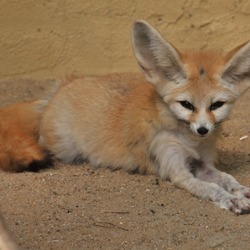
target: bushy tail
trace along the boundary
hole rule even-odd
[[[41,168],[51,166],[51,161],[47,150],[38,144],[39,132],[39,126],[43,110],[47,106],[48,100],[40,100],[36,101],[19,103],[0,109],[0,169],[12,172],[19,172],[27,170],[35,171]]]

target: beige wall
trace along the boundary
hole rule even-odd
[[[72,73],[95,74],[102,74],[110,72],[137,71],[137,66],[133,57],[130,42],[130,32],[133,21],[137,19],[146,19],[158,28],[162,33],[166,37],[179,48],[221,48],[227,50],[249,39],[250,35],[250,1],[229,0],[151,0],[41,0],[1,0],[0,5],[0,78],[6,78],[24,76],[39,78],[56,77]]]

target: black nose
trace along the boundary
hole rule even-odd
[[[204,127],[201,127],[197,129],[197,131],[201,136],[202,134],[202,136],[207,134],[209,130],[208,129]]]

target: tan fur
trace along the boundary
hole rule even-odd
[[[79,139],[81,144],[81,139],[91,136],[91,144],[87,146],[89,151],[94,152],[98,150],[101,154],[102,162],[99,164],[115,168],[119,168],[123,166],[129,170],[133,171],[133,168],[137,167],[131,159],[131,154],[135,155],[141,172],[153,172],[152,164],[148,159],[147,153],[149,140],[145,145],[146,138],[154,135],[155,131],[165,126],[164,121],[161,117],[158,111],[162,103],[158,95],[152,86],[144,81],[140,76],[123,74],[121,75],[113,75],[96,78],[89,78],[77,79],[71,82],[59,91],[60,95],[51,100],[44,115],[41,126],[41,134],[46,145],[54,151],[60,153],[61,147],[60,138],[56,138],[53,129],[57,127],[76,135]],[[74,125],[67,127],[67,120],[62,129],[61,125],[62,120],[68,119],[68,110],[60,114],[57,120],[52,119],[52,116],[63,107],[72,109],[72,119],[75,119]],[[75,107],[81,107],[80,113],[84,113],[84,119],[79,119],[78,112],[74,112]],[[173,120],[173,127],[177,123]],[[85,93],[83,98],[81,98],[82,93]],[[70,95],[66,97],[67,93],[71,93]],[[98,110],[103,110],[100,112],[95,112]],[[46,132],[51,130],[51,134]],[[119,142],[119,147],[115,146]],[[84,134],[87,130],[87,135]]]

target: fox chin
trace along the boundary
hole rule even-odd
[[[158,31],[145,21],[139,20],[134,23],[132,31],[132,47],[142,74],[117,74],[95,77],[72,77],[63,81],[44,107],[38,111],[33,108],[34,117],[38,122],[34,123],[34,128],[27,130],[25,124],[18,128],[24,136],[30,137],[37,143],[31,150],[38,150],[37,156],[26,160],[23,164],[18,165],[18,160],[9,160],[10,164],[1,169],[17,171],[24,169],[35,160],[43,161],[47,153],[66,163],[87,160],[94,167],[108,167],[112,169],[123,169],[127,171],[159,175],[164,180],[169,180],[176,186],[183,189],[200,198],[210,200],[220,207],[241,214],[250,212],[250,189],[240,184],[233,176],[215,169],[216,153],[215,144],[221,132],[221,124],[228,119],[231,109],[235,102],[250,86],[250,41],[237,47],[225,55],[215,51],[196,52],[192,51],[181,52],[161,36]],[[13,145],[11,154],[2,158],[15,158],[16,145]],[[3,138],[11,144],[11,136]],[[0,166],[4,165],[0,156]],[[22,106],[27,109],[27,104]],[[26,150],[24,145],[21,150]]]

